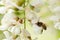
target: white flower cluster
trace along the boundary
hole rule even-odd
[[[25,30],[23,29],[24,28],[24,24],[20,23],[20,21],[22,19],[19,18],[14,14],[15,10],[12,7],[14,7],[17,8],[18,10],[23,10],[23,7],[21,6],[16,5],[16,3],[14,3],[12,0],[1,0],[0,2],[1,2],[1,5],[3,5],[2,7],[0,7],[0,14],[3,14],[4,15],[1,21],[0,30],[2,30],[6,38],[1,40],[29,40],[29,39],[32,39],[30,38],[30,34],[27,31],[25,32]],[[3,3],[3,4],[2,3]],[[18,13],[17,13],[18,14]],[[27,32],[27,33],[26,32]],[[29,35],[28,34],[29,34]]]
[[[32,1],[29,0],[29,4],[27,1],[28,5],[25,7],[24,8],[25,4],[24,6],[25,0],[1,0],[0,3],[2,6],[1,8],[0,6],[0,14],[3,14],[4,15],[1,21],[0,30],[2,30],[6,38],[2,40],[36,40],[30,37],[33,36],[29,33],[31,32],[27,32],[29,31],[24,28],[26,23],[25,22],[26,20],[25,19],[29,20],[27,21],[31,23],[33,30],[32,30],[34,33],[36,35],[41,33],[45,31],[43,30],[46,30],[46,26],[43,22],[42,20],[42,23],[40,19],[41,15],[39,14],[46,14],[43,12],[49,13],[45,11],[50,11],[48,12],[52,11],[50,12],[54,14],[53,15],[46,18],[48,18],[48,19],[53,21],[54,22],[54,26],[55,28],[60,30],[60,6],[58,5],[57,7],[55,4],[60,1],[54,0],[47,0],[49,1],[43,0],[30,0]],[[26,11],[25,12],[24,16],[27,18],[24,19],[23,17],[22,19],[16,16],[16,14],[14,13],[16,10],[13,9],[19,9],[17,11],[24,10],[22,11]],[[19,3],[20,1],[20,7],[19,5],[18,1]],[[23,23],[20,22],[23,21]],[[18,12],[17,14],[19,15]],[[53,1],[54,1],[54,2],[53,3]],[[23,2],[24,2],[24,3],[23,4]],[[46,6],[45,7],[45,5],[46,5]],[[48,5],[48,6],[47,7],[47,5]],[[23,14],[23,13],[22,12],[22,14]],[[59,38],[59,40],[60,40],[60,39]]]

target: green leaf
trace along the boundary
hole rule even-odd
[[[22,18],[20,19],[24,18],[24,11],[22,10],[18,11],[15,11],[15,15],[20,18]]]

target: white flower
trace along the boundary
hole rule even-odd
[[[34,15],[33,12],[27,12],[26,17],[28,19],[32,19]]]
[[[35,6],[38,5],[44,4],[43,1],[44,0],[32,0],[31,3],[31,5]]]
[[[59,13],[60,15],[60,6],[56,6],[55,8],[54,6],[53,12],[55,13]]]
[[[56,22],[58,23],[55,23],[54,28],[55,26],[55,28],[60,30],[60,22]]]
[[[11,3],[9,1],[11,0],[3,0],[4,3],[6,7],[12,7]]]
[[[39,18],[40,17],[36,17],[38,16],[33,12],[29,12],[31,13],[27,13],[26,17],[29,21],[30,19],[32,24],[33,24],[37,22]]]
[[[57,6],[56,8],[55,6],[53,10],[54,14],[55,15],[60,19],[60,6]]]
[[[7,8],[5,7],[0,7],[0,14],[5,14],[7,10]]]
[[[9,31],[5,31],[3,32],[6,38],[7,39],[2,39],[5,40],[14,40],[12,36]]]
[[[1,21],[1,24],[11,24],[16,23],[16,16],[13,12],[15,11],[11,9],[9,10],[8,11],[4,16]]]
[[[49,19],[55,22],[59,20],[60,18],[60,17],[59,17],[55,15],[51,16],[47,19]]]
[[[0,30],[7,30],[9,27],[9,25],[5,24],[0,26]]]
[[[8,30],[9,31],[14,34],[19,34],[21,30],[20,29],[20,28],[16,26],[11,26],[13,27],[9,27]]]
[[[40,34],[42,29],[42,27],[40,27],[35,24],[33,24],[33,29],[35,34]]]
[[[32,24],[34,24],[39,20],[37,18],[33,18],[31,21]]]
[[[11,34],[7,31],[5,31],[3,32],[6,38],[10,38],[11,36]]]

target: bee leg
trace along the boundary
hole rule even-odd
[[[41,31],[41,35],[43,32],[43,28]]]

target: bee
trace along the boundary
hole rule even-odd
[[[44,31],[42,30],[47,30],[47,25],[46,27],[45,23],[37,21],[37,22],[33,24],[35,24],[39,27],[42,27],[41,33]],[[32,23],[32,20],[27,20],[31,23]]]
[[[44,32],[42,31],[47,29],[46,25],[42,22],[38,22],[35,24],[39,27],[42,27],[41,33]]]

